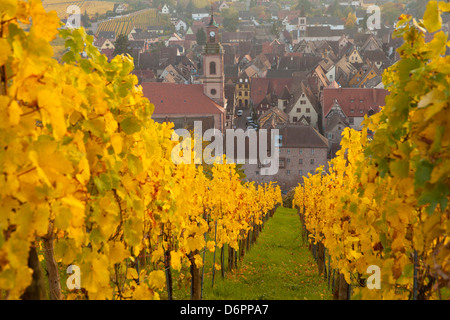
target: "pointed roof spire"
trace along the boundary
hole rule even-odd
[[[211,3],[211,18],[209,24],[211,26],[218,26],[214,19],[214,15],[213,6]]]

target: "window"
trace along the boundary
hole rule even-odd
[[[311,148],[311,154],[314,154],[314,148]]]
[[[287,153],[289,154],[290,153],[290,149],[287,149]]]
[[[293,122],[297,122],[298,121],[297,117],[293,117]]]
[[[349,124],[354,124],[354,118],[349,118]]]
[[[303,164],[303,159],[299,159],[299,164]]]
[[[290,175],[290,170],[287,170],[286,173],[288,175]]]
[[[259,175],[259,171],[256,171],[255,174],[258,175]]]
[[[311,159],[310,163],[313,165],[314,163],[314,159]]]
[[[296,111],[297,113],[301,113],[301,108],[297,108]]]
[[[299,175],[303,175],[303,174],[302,170],[299,170]]]
[[[216,65],[214,61],[211,61],[209,67],[210,65],[210,74],[214,74],[215,76],[216,72]]]
[[[248,96],[248,91],[245,91],[244,94],[246,96]]]
[[[354,109],[353,108],[349,110],[351,111],[349,112],[354,113]]]
[[[286,159],[288,164],[290,164],[290,158],[288,158]]]
[[[306,108],[306,113],[310,113],[310,108]]]
[[[301,99],[300,104],[306,104],[306,100],[302,100]]]
[[[299,154],[302,154],[302,149],[299,149]]]
[[[239,94],[237,95],[242,96],[242,91],[239,91]]]
[[[364,109],[360,109],[360,112],[362,115],[364,111],[362,110]]]
[[[216,89],[211,89],[210,93],[211,91],[211,95],[215,95],[217,93]]]

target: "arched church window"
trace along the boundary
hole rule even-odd
[[[210,62],[210,67],[209,65],[210,69],[210,74],[216,74],[216,63],[214,62]]]

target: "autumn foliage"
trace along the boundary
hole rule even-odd
[[[171,125],[155,123],[151,118],[154,107],[143,95],[136,77],[130,73],[133,69],[133,60],[127,56],[117,56],[110,63],[92,44],[93,39],[81,29],[58,31],[60,22],[55,12],[46,13],[39,0],[2,0],[0,4],[0,67],[1,74],[0,117],[0,299],[20,299],[32,282],[34,269],[30,268],[30,259],[42,251],[48,267],[57,268],[55,273],[49,268],[50,297],[57,299],[158,299],[167,287],[168,270],[177,270],[179,277],[188,279],[190,266],[201,267],[203,262],[199,253],[203,250],[213,250],[226,244],[236,248],[238,240],[245,238],[250,230],[261,223],[262,216],[282,200],[280,190],[271,185],[256,186],[251,183],[241,184],[233,164],[215,165],[212,179],[206,177],[201,166],[189,165],[174,165],[171,159],[171,149],[177,142],[171,140]],[[81,289],[69,292],[59,278],[59,273],[64,273],[68,265],[78,265],[81,270]],[[52,58],[53,52],[50,43],[58,34],[65,39],[67,51],[60,62]]]
[[[444,55],[449,44],[448,35],[441,31],[441,13],[450,11],[450,4],[442,2],[430,1],[423,20],[419,21],[402,14],[393,35],[404,38],[404,44],[398,49],[401,59],[384,73],[383,81],[390,93],[381,112],[365,119],[362,131],[346,129],[343,133],[341,149],[330,163],[328,173],[321,169],[304,181],[304,185],[297,188],[294,202],[304,217],[306,227],[311,233],[312,241],[321,242],[330,254],[333,268],[338,269],[345,277],[346,282],[356,287],[355,297],[366,299],[438,299],[441,288],[450,286],[450,243],[448,235],[450,231],[449,207],[450,193],[450,106],[450,57]],[[369,289],[363,284],[368,276],[367,269],[371,264],[381,268],[381,289]],[[432,40],[425,43],[425,32],[434,33]],[[374,132],[373,139],[368,139],[368,131]]]

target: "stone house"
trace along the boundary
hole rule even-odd
[[[311,126],[307,126],[291,124],[284,124],[277,127],[279,131],[279,157],[278,172],[273,175],[265,175],[264,170],[268,170],[264,165],[258,162],[258,164],[250,164],[246,162],[243,166],[244,172],[246,175],[246,180],[258,183],[276,182],[283,191],[288,191],[303,182],[303,178],[309,174],[314,174],[316,169],[320,166],[327,168],[327,161],[328,143],[327,139]]]

